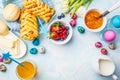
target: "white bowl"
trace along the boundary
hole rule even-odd
[[[52,42],[56,44],[61,45],[68,43],[72,37],[73,32],[72,29],[72,28],[68,22],[64,20],[55,20],[53,21],[49,24],[48,29],[50,32],[50,28],[52,24],[56,22],[60,22],[66,26],[70,27],[69,28],[69,34],[65,40],[61,41],[60,40],[58,41],[51,39],[49,40]]]
[[[92,32],[99,32],[103,30],[106,26],[107,21],[106,17],[103,17],[103,23],[101,27],[96,29],[91,29],[88,27],[87,26],[85,22],[85,18],[88,12],[92,10],[95,10],[99,12],[100,14],[101,12],[97,9],[91,9],[87,11],[84,16],[84,24],[86,28],[87,29]]]

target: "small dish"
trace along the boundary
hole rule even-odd
[[[69,23],[66,22],[68,21],[62,20],[56,20],[52,22],[51,22],[48,27],[49,33],[49,37],[51,33],[51,26],[56,23],[59,23],[65,26],[66,27],[67,26],[69,28],[68,33],[69,33],[66,38],[67,39],[62,40],[58,40],[50,39],[50,41],[56,44],[61,45],[68,43],[72,37],[73,32],[72,29],[72,28]]]
[[[25,60],[27,61],[23,61],[22,64],[25,66],[20,66],[19,64],[16,68],[16,74],[19,79],[24,80],[28,80],[34,78],[37,73],[36,70],[37,72],[37,68],[35,63],[31,60]],[[23,74],[23,70],[24,72],[26,74]],[[28,73],[29,73],[29,74],[28,75]]]
[[[98,9],[91,9],[86,12],[84,16],[84,24],[87,30],[88,29],[89,31],[91,31],[91,32],[99,32],[102,31],[106,27],[106,23],[107,23],[106,17],[103,17],[103,19],[99,19],[99,21],[97,20],[97,17],[99,17],[101,13]],[[89,22],[89,24],[91,24],[91,22],[90,21],[92,21],[92,27],[88,27],[88,24],[87,23]],[[93,20],[96,20],[93,25]],[[90,17],[92,17],[93,19],[90,20]],[[91,14],[90,12],[93,12],[92,15]],[[98,27],[98,24],[99,24],[99,27]],[[96,26],[95,24],[97,24]],[[88,18],[87,17],[88,16]],[[94,11],[95,11],[95,12]],[[88,13],[89,13],[89,14]],[[93,14],[94,13],[94,14]],[[89,21],[88,21],[89,20]],[[87,22],[87,23],[86,22]],[[97,22],[97,23],[96,23]],[[100,24],[99,23],[100,23]],[[94,26],[94,27],[93,27]]]

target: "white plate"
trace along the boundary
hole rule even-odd
[[[24,42],[13,33],[10,31],[9,30],[9,34],[4,37],[9,39],[13,37],[17,39],[19,39],[20,43],[20,55],[16,56],[11,56],[14,58],[18,58],[16,59],[21,58],[26,54],[27,48]],[[0,47],[0,49],[4,51],[5,52],[7,52],[11,50],[7,48],[4,48]]]

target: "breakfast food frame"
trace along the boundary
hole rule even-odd
[[[119,60],[120,54],[120,40],[119,36],[120,28],[120,0],[108,0],[110,1],[102,0],[1,0],[0,3],[0,80],[7,80],[9,76],[9,80],[119,80],[120,78]]]

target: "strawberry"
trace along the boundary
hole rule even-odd
[[[59,28],[55,26],[51,26],[51,27],[50,31],[53,32],[57,32],[55,31],[59,30]]]
[[[55,32],[59,30],[60,27],[58,26],[60,26],[59,23],[55,23],[51,26],[50,30],[51,32]]]
[[[49,37],[50,39],[59,40],[60,39],[60,35],[56,32],[51,32]]]
[[[66,27],[64,26],[60,27],[64,30],[66,30]]]
[[[63,33],[65,36],[67,31],[65,30],[64,30]]]

